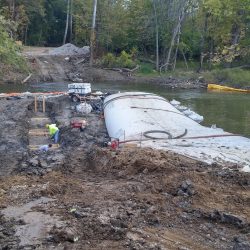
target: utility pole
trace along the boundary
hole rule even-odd
[[[92,68],[93,64],[94,56],[95,42],[95,38],[96,38],[95,34],[96,18],[97,4],[97,0],[94,0],[93,9],[92,26],[91,30],[90,45],[90,65]]]

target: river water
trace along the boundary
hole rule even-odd
[[[163,86],[146,84],[140,83],[142,84],[115,83],[96,83],[92,84],[92,90],[99,90],[104,92],[115,91],[143,91],[158,94],[170,100],[175,99],[204,117],[203,125],[210,126],[214,124],[218,127],[222,128],[226,131],[241,134],[250,138],[250,94],[221,92],[209,92],[205,90],[170,90]],[[42,83],[44,84],[24,85],[0,85],[0,93],[7,92],[23,92],[27,91],[34,92],[67,91],[67,83]]]

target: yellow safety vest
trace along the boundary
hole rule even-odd
[[[49,125],[49,134],[52,136],[59,130],[57,126],[55,125],[57,124],[53,124]]]

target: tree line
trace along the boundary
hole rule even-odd
[[[69,41],[79,46],[88,45],[94,42],[96,56],[101,56],[109,52],[116,54],[126,51],[136,50],[142,59],[154,63],[157,70],[162,71],[176,68],[176,60],[180,59],[184,61],[187,68],[189,60],[199,60],[199,71],[202,70],[205,61],[208,66],[215,62],[227,65],[237,62],[248,63],[250,56],[250,0],[103,0],[99,1],[93,0],[0,0],[0,12],[2,23],[5,22],[4,29],[13,40],[20,41],[25,45],[48,46],[58,46]],[[90,32],[95,18],[95,32]],[[96,3],[96,18],[93,17],[93,10]]]

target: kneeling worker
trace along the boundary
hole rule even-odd
[[[52,147],[52,144],[47,144],[49,145],[43,145],[39,147],[39,150],[43,152],[47,152],[49,149],[50,148]]]
[[[52,137],[50,138],[55,140],[53,141],[57,144],[59,140],[59,128],[55,125],[57,124],[46,124],[46,128],[50,129],[49,130],[49,135]]]

